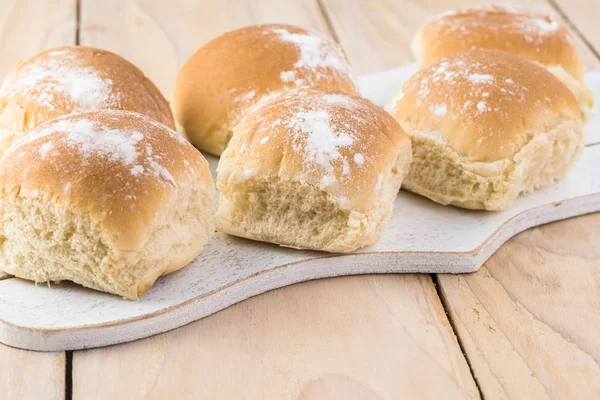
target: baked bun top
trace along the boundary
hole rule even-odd
[[[547,66],[556,65],[560,66],[579,81],[583,81],[583,68],[572,36],[564,25],[549,15],[517,7],[493,5],[447,12],[440,14],[424,25],[413,40],[413,53],[421,65],[426,65],[435,60],[456,53],[477,48],[501,50],[515,54]]]
[[[395,165],[397,157],[401,155],[410,157],[410,140],[396,121],[380,107],[361,97],[343,94],[329,94],[313,90],[302,89],[289,92],[250,112],[235,128],[232,140],[222,157],[218,167],[218,179],[219,185],[246,179],[268,179],[274,177],[302,182],[322,189],[339,202],[341,208],[364,212],[370,209],[382,188],[383,175]]]
[[[456,54],[440,59],[419,71],[405,82],[400,93],[392,99],[387,108],[407,131],[430,136],[432,140],[441,140],[461,156],[470,161],[492,162],[512,156],[522,148],[532,136],[564,120],[582,119],[582,114],[572,93],[557,78],[542,67],[521,57],[501,51],[479,49]]]
[[[0,119],[14,131],[26,131],[44,122],[62,115],[78,112],[85,112],[108,109],[135,111],[146,115],[174,129],[174,123],[168,103],[153,83],[135,66],[121,57],[108,51],[92,48],[76,46],[64,46],[44,51],[17,65],[15,70],[6,78],[0,90]]]
[[[181,125],[195,145],[214,154],[220,154],[229,139],[229,132],[237,124],[244,113],[268,94],[285,89],[308,87],[329,91],[357,93],[357,89],[351,69],[340,47],[331,39],[319,33],[289,25],[266,24],[251,26],[229,32],[214,39],[202,47],[185,63],[176,80],[172,104],[176,122]]]
[[[142,246],[158,211],[176,192],[178,187],[191,184],[204,186],[208,193],[214,193],[214,186],[207,163],[200,153],[180,135],[167,127],[142,114],[122,111],[103,110],[103,111],[67,115],[39,125],[14,144],[0,161],[0,195],[42,198],[72,212],[89,215],[91,220],[100,224],[104,232],[120,251],[135,250]]]

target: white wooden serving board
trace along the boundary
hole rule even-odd
[[[307,280],[351,274],[416,272],[423,273],[462,273],[474,271],[510,237],[528,228],[549,222],[600,210],[600,117],[594,117],[586,128],[586,150],[566,180],[518,199],[510,210],[499,212],[470,211],[441,206],[426,199],[406,192],[401,192],[396,201],[394,214],[379,243],[351,254],[335,256],[317,252],[299,251],[233,237],[217,233],[202,255],[184,269],[162,278],[139,301],[128,301],[115,296],[86,289],[74,284],[40,285],[14,278],[0,281],[0,342],[13,346],[32,350],[55,351],[89,348],[130,341],[167,331],[204,317],[250,297],[276,288]],[[400,87],[403,81],[415,71],[413,64],[401,68],[361,77],[360,84],[364,95],[379,104],[384,104]],[[600,99],[600,72],[590,72],[587,79]],[[217,159],[211,158],[211,164],[215,168]]]

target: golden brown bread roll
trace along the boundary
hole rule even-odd
[[[215,189],[207,163],[200,153],[179,134],[144,115],[132,112],[103,110],[96,112],[66,115],[37,126],[13,145],[0,162],[0,268],[10,274],[37,282],[72,281],[88,287],[135,299],[142,295],[158,277],[184,267],[200,253],[213,232],[212,214]]]
[[[168,103],[151,81],[135,66],[119,56],[108,51],[92,48],[76,46],[63,46],[42,52],[17,65],[15,69],[5,80],[0,90],[0,156],[25,132],[44,122],[62,115],[78,112],[84,112],[108,109],[136,111],[146,115],[174,129],[174,123]]]
[[[542,67],[523,58],[502,51],[486,50],[474,50],[451,55],[428,65],[406,81],[401,91],[387,106],[388,111],[397,119],[413,142],[413,163],[403,187],[430,198],[436,202],[474,209],[501,210],[508,208],[519,193],[528,192],[564,177],[580,153],[583,145],[582,114],[572,93],[554,76]]]
[[[382,109],[365,99],[353,95],[329,94],[312,90],[301,90],[287,93],[248,113],[234,129],[233,139],[221,158],[218,168],[218,187],[220,191],[216,221],[217,230],[242,237],[274,243],[289,247],[340,252],[347,252],[376,242],[392,211],[394,201],[411,160],[410,141],[396,121]]]
[[[574,94],[582,110],[586,116],[592,113],[594,104],[594,96],[592,90],[585,84],[583,67],[573,38],[567,27],[550,15],[518,7],[491,5],[446,12],[434,17],[419,30],[412,43],[413,53],[419,64],[424,66],[438,59],[452,54],[477,48],[507,51],[528,59],[545,67],[564,83]]]
[[[309,87],[330,91],[357,93],[351,69],[340,47],[331,39],[321,34],[290,25],[267,24],[245,27],[220,36],[200,48],[184,65],[177,78],[171,106],[177,123],[197,148],[219,156],[229,142],[233,128],[247,111],[270,95],[282,90],[300,87]]]

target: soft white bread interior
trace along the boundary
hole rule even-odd
[[[340,47],[331,39],[319,33],[288,25],[267,24],[251,26],[229,32],[214,39],[202,47],[185,63],[176,80],[172,103],[172,107],[179,129],[185,132],[191,142],[200,149],[219,156],[229,141],[234,127],[246,112],[271,94],[283,90],[305,87],[348,93],[357,93],[352,72]]]
[[[502,51],[486,50],[472,50],[443,58],[425,67],[405,82],[401,92],[387,106],[388,111],[397,119],[412,140],[413,152],[413,163],[403,187],[440,203],[473,209],[502,210],[508,208],[519,193],[532,191],[565,176],[580,153],[583,145],[583,131],[582,114],[572,93],[555,77],[542,67],[523,58]]]
[[[127,110],[142,113],[174,129],[174,122],[168,103],[156,87],[138,68],[119,56],[105,50],[76,46],[63,46],[42,52],[17,65],[14,71],[8,75],[0,89],[0,156],[25,132],[46,121],[70,113],[95,111],[104,109]]]
[[[220,193],[216,218],[217,230],[241,237],[279,244],[288,247],[336,252],[347,252],[376,242],[392,211],[394,201],[410,163],[411,155],[410,141],[396,121],[381,108],[358,96],[325,93],[312,90],[301,90],[290,92],[248,113],[234,129],[233,139],[223,154],[218,167],[217,181]]]
[[[15,276],[37,282],[73,281],[87,287],[135,299],[142,295],[158,277],[184,267],[200,253],[213,232],[212,214],[215,188],[207,163],[200,153],[180,135],[169,128],[141,114],[122,111],[100,111],[63,116],[38,126],[14,144],[0,162],[0,269]]]
[[[438,59],[452,54],[477,48],[507,51],[528,59],[545,67],[565,84],[573,93],[585,116],[589,116],[594,110],[594,93],[585,83],[583,67],[573,37],[566,26],[550,15],[518,7],[495,5],[463,9],[442,13],[428,22],[419,30],[412,43],[413,53],[418,63],[424,66]]]

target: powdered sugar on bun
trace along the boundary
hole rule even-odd
[[[115,54],[102,50],[76,46],[66,46],[42,52],[19,64],[16,68],[5,80],[0,90],[0,156],[25,132],[46,121],[67,114],[109,109],[133,111],[141,113],[172,128],[174,124],[168,103],[155,86],[133,65]]]
[[[119,101],[119,93],[113,90],[113,81],[108,78],[102,78],[96,69],[86,66],[75,48],[66,48],[47,52],[44,57],[35,57],[28,62],[23,63],[5,82],[0,90],[0,97],[27,96],[45,107],[53,109],[55,103],[60,95],[71,104],[72,112],[85,112],[110,107],[118,107]]]
[[[22,196],[35,191],[48,198],[77,196],[78,205],[89,211],[89,207],[103,214],[107,210],[116,217],[121,212],[135,213],[155,205],[178,188],[184,187],[193,181],[212,182],[206,160],[181,135],[141,114],[123,111],[102,110],[102,111],[67,115],[42,124],[32,130],[13,145],[2,159],[1,188],[8,194],[17,186]]]
[[[278,95],[282,91],[303,88],[354,94],[358,92],[351,69],[340,47],[335,41],[320,33],[289,25],[275,24],[267,24],[246,27],[219,36],[202,47],[186,62],[177,79],[172,104],[176,120],[194,145],[203,150],[219,155],[227,145],[233,128],[248,111]]]
[[[286,42],[293,43],[299,49],[299,56],[297,61],[293,65],[295,69],[310,69],[315,72],[318,79],[327,78],[323,73],[323,69],[331,69],[339,71],[342,75],[352,76],[352,71],[343,54],[340,47],[331,39],[319,33],[310,31],[292,33],[284,27],[272,28],[280,39]],[[280,73],[283,83],[294,82],[296,86],[305,86],[308,82],[304,80],[295,79],[296,71],[284,71]]]
[[[541,127],[555,119],[570,119],[581,122],[582,115],[572,94],[559,80],[542,67],[518,56],[500,51],[480,49],[454,54],[436,61],[419,71],[405,82],[401,91],[404,95],[399,100],[390,102],[388,109],[407,131],[428,135],[433,140],[446,144],[460,155],[471,161],[491,162],[514,156],[529,139],[531,133],[537,127]]]
[[[293,170],[295,179],[316,185],[336,194],[339,199],[351,199],[372,194],[377,183],[377,176],[371,173],[379,165],[392,162],[396,154],[392,149],[407,146],[406,136],[392,118],[379,107],[364,99],[352,95],[332,94],[311,90],[300,89],[283,94],[249,113],[234,130],[232,142],[234,149],[226,155],[234,162],[242,162],[245,166],[236,169],[240,171],[252,169],[264,173],[274,166],[273,162],[282,162],[282,169]],[[249,177],[234,172],[229,179],[237,180]],[[364,185],[364,190],[359,195],[354,192]]]
[[[459,10],[446,12],[434,17],[433,21],[445,26],[452,30],[456,35],[469,35],[473,33],[470,31],[478,28],[495,29],[502,31],[512,31],[517,30],[523,32],[525,41],[529,43],[543,43],[545,36],[552,35],[561,30],[567,29],[562,24],[551,15],[533,11],[528,9],[516,6],[498,5],[485,5]]]
[[[414,54],[420,64],[425,65],[442,57],[463,51],[480,48],[484,49],[501,50],[516,54],[545,66],[558,66],[579,81],[583,81],[583,69],[573,37],[566,27],[550,14],[513,6],[488,5],[446,12],[438,15],[424,25],[415,36],[412,45]]]

